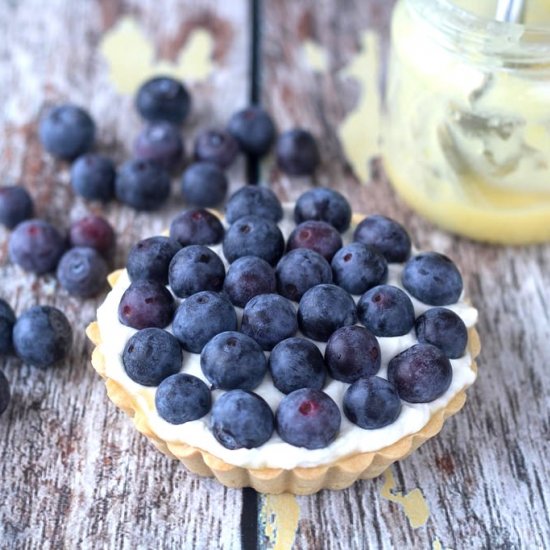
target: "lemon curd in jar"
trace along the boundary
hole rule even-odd
[[[392,50],[386,102],[387,116],[384,133],[384,158],[386,170],[394,186],[407,202],[424,216],[447,229],[480,240],[513,244],[550,240],[550,0],[528,0],[524,26],[491,20],[496,12],[496,0],[400,0],[395,8],[392,24]]]

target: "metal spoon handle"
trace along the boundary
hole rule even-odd
[[[526,0],[498,0],[497,6],[496,19],[498,21],[514,23],[522,23],[524,19],[525,15]]]

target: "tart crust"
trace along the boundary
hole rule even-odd
[[[137,430],[144,435],[162,452],[172,458],[180,460],[190,471],[201,476],[214,477],[225,486],[232,488],[252,487],[262,493],[278,494],[286,492],[301,495],[313,494],[323,489],[337,490],[347,488],[357,480],[377,477],[393,463],[405,458],[427,440],[439,433],[445,420],[456,413],[463,407],[466,400],[466,387],[459,391],[446,406],[436,411],[425,426],[420,430],[404,437],[398,441],[377,451],[355,454],[321,466],[307,468],[299,467],[288,470],[268,468],[257,469],[245,468],[228,464],[215,456],[201,449],[184,444],[164,441],[155,434],[149,424],[145,412],[141,410],[138,404],[122,386],[107,376],[105,370],[105,360],[101,348],[101,337],[97,322],[93,322],[86,328],[86,334],[95,346],[91,359],[92,365],[105,381],[108,396],[113,403],[131,417]],[[474,327],[469,332],[468,348],[472,358],[471,370],[477,374],[476,358],[479,354],[481,346],[478,334]],[[109,284],[113,287],[123,270],[119,270],[110,274],[108,278]]]

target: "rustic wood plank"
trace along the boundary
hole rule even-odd
[[[380,212],[400,219],[410,229],[417,247],[445,252],[460,264],[472,300],[480,310],[479,331],[482,341],[478,380],[470,392],[465,409],[447,423],[441,434],[392,470],[392,476],[361,482],[347,490],[297,498],[299,506],[298,525],[293,538],[295,548],[550,548],[550,477],[547,462],[549,443],[549,387],[550,331],[549,317],[550,245],[518,248],[492,247],[448,235],[413,213],[393,192],[376,161],[367,184],[361,185],[353,174],[340,140],[339,130],[348,116],[360,108],[366,82],[372,88],[383,81],[385,66],[363,80],[348,77],[359,69],[352,65],[363,53],[365,30],[380,32],[380,51],[387,46],[387,32],[391,2],[376,0],[369,2],[286,2],[274,0],[266,3],[262,101],[273,114],[281,130],[297,124],[310,129],[319,137],[324,163],[315,180],[288,178],[278,172],[271,158],[264,166],[264,174],[282,198],[294,199],[314,182],[345,191],[357,211],[368,213]],[[280,539],[276,526],[286,538],[296,518],[276,513],[290,508],[287,500],[278,509],[271,497],[260,502],[270,515],[263,535],[267,547]],[[414,512],[427,504],[430,515],[425,523],[413,529]],[[364,117],[364,133],[372,130],[369,119]],[[368,55],[361,62],[368,68]]]
[[[183,466],[162,456],[135,431],[130,421],[107,400],[104,385],[89,365],[90,346],[83,332],[101,299],[82,302],[67,295],[51,277],[35,278],[7,263],[7,232],[0,229],[0,294],[20,312],[37,303],[54,305],[66,312],[75,330],[73,354],[62,368],[43,371],[21,365],[16,359],[0,360],[14,392],[10,408],[0,419],[0,547],[5,548],[209,548],[214,540],[219,547],[234,548],[240,545],[241,491],[227,490],[215,482],[187,474]],[[0,79],[0,169],[3,180],[24,183],[36,200],[39,214],[61,228],[88,211],[101,212],[115,225],[119,238],[116,266],[123,264],[130,245],[140,238],[160,232],[182,204],[175,190],[172,202],[156,214],[137,214],[115,204],[102,208],[73,198],[66,165],[52,160],[41,149],[36,137],[36,120],[46,105],[67,99],[90,108],[99,126],[101,148],[122,162],[141,123],[133,110],[131,94],[118,92],[122,85],[128,92],[142,77],[160,70],[197,78],[190,84],[195,102],[192,117],[184,130],[188,146],[198,126],[224,124],[229,114],[248,102],[248,3],[244,0],[221,5],[213,0],[197,3],[191,0],[74,2],[56,0],[38,14],[35,1],[5,3],[0,13],[1,54]],[[233,186],[243,184],[243,162],[231,171]],[[191,41],[194,49],[191,56],[185,53]]]

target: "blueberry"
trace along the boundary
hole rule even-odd
[[[312,220],[301,223],[293,230],[288,239],[287,246],[287,250],[291,250],[299,248],[305,248],[313,250],[321,255],[330,262],[335,253],[342,247],[342,238],[335,228],[326,222]]]
[[[209,129],[203,131],[196,136],[194,147],[194,155],[196,160],[214,163],[222,169],[228,168],[234,161],[239,151],[239,145],[233,136],[225,130],[219,129]]]
[[[249,449],[259,447],[269,440],[274,430],[274,417],[269,405],[258,395],[250,392],[237,389],[223,394],[213,405],[211,419],[211,429],[214,436],[220,444],[229,449],[236,449],[245,448]]]
[[[330,265],[325,258],[313,250],[303,248],[299,248],[286,253],[278,263],[276,269],[277,286],[279,294],[294,301],[299,302],[305,292],[316,285],[326,283],[332,283],[333,279],[332,272]]]
[[[272,146],[275,138],[276,130],[272,119],[266,111],[260,107],[256,106],[251,106],[233,114],[228,123],[227,130],[237,141],[241,150],[245,153],[255,157],[263,157],[268,153]]]
[[[251,299],[246,305],[243,312],[241,331],[254,339],[264,350],[268,351],[281,341],[294,335],[298,329],[296,314],[293,304],[285,298],[276,294],[262,294]]]
[[[415,322],[415,329],[418,340],[421,343],[431,344],[439,348],[448,357],[452,359],[458,358],[464,355],[468,339],[468,332],[466,326],[460,317],[455,313],[448,309],[439,307],[430,309],[418,317]]]
[[[232,224],[240,218],[250,215],[256,215],[263,218],[268,219],[276,223],[282,219],[283,215],[283,211],[281,203],[273,191],[266,187],[253,186],[249,185],[243,187],[234,193],[229,199],[226,206],[226,219],[229,224]]]
[[[69,232],[69,240],[71,246],[91,247],[107,258],[114,252],[115,240],[116,240],[114,230],[107,220],[99,216],[89,215],[78,220],[71,224]]]
[[[208,290],[218,292],[222,290],[225,276],[225,268],[222,261],[218,255],[210,249],[201,245],[191,245],[182,249],[175,255],[170,263],[168,276],[171,289],[178,297],[186,297],[202,291]]]
[[[233,304],[238,307],[244,307],[250,299],[261,294],[270,294],[276,292],[276,283],[275,272],[272,266],[264,260],[258,257],[252,256],[245,256],[238,259],[230,265],[224,283],[224,290]]]
[[[212,384],[215,389],[229,390],[234,389],[253,390],[261,383],[267,370],[267,361],[263,351],[257,342],[243,333],[232,331],[228,331],[219,334],[214,337],[206,344],[201,353],[200,362],[202,371],[206,377]]]
[[[211,407],[211,392],[205,383],[197,377],[188,374],[180,373],[170,376],[162,381],[157,390],[155,398],[155,403],[159,416],[171,424],[181,424],[201,418],[209,412]]]
[[[181,124],[186,118],[190,110],[191,104],[191,98],[183,83],[177,80],[167,76],[160,76],[151,79],[142,84],[138,91],[136,98],[136,108],[143,118],[150,121],[167,121],[176,124]]]
[[[350,293],[356,295],[362,294],[371,288],[375,286],[386,282],[388,275],[388,267],[384,256],[375,249],[366,245],[356,242],[348,245],[340,249],[334,256],[331,263],[334,277],[334,282]]]
[[[381,360],[380,347],[377,340],[373,334],[362,326],[346,326],[335,331],[329,338],[325,352],[325,361],[330,374],[334,379],[348,383],[352,383],[362,377],[376,374],[380,368]]]
[[[120,322],[125,325],[137,329],[142,329],[150,327],[164,328],[170,324],[172,320],[174,312],[174,300],[172,294],[161,284],[155,281],[139,280],[131,283],[124,293],[119,304],[118,313],[118,317]]]
[[[391,359],[388,365],[388,379],[395,387],[400,398],[410,403],[425,403],[433,401],[445,393],[452,381],[452,367],[450,361],[441,350],[429,344],[416,344]]]
[[[393,423],[398,417],[402,409],[401,401],[394,386],[386,380],[377,376],[369,376],[358,380],[351,385],[344,394],[343,409],[346,416],[351,422],[364,429],[378,429]]]
[[[71,104],[64,104],[51,109],[41,118],[38,131],[40,140],[45,149],[56,158],[67,160],[72,160],[86,152],[92,147],[95,137],[95,124],[88,112],[81,108]]]
[[[402,283],[409,293],[419,300],[429,305],[442,306],[452,304],[458,301],[463,289],[463,283],[461,275],[454,263],[447,257],[441,254],[433,252],[426,252],[413,257],[406,263],[402,275]]]
[[[414,324],[414,308],[412,302],[405,292],[395,286],[387,285],[380,285],[371,289],[362,296],[357,304],[358,316],[361,323],[374,334],[381,337],[392,337],[405,335],[411,330]]]
[[[228,331],[236,331],[238,327],[237,315],[233,306],[222,294],[210,291],[203,291],[192,295],[182,302],[176,312],[172,328],[174,334],[184,349],[194,353],[200,353],[209,340],[220,333]]]
[[[220,204],[224,200],[227,193],[228,185],[228,180],[224,172],[217,165],[206,162],[197,162],[190,165],[185,171],[181,180],[181,190],[184,200],[191,205],[201,207],[214,207]]]
[[[13,329],[13,343],[16,354],[25,363],[42,368],[47,368],[63,360],[68,354],[72,345],[72,329],[65,315],[59,310],[50,306],[34,306],[22,314],[17,320]]]
[[[105,202],[112,200],[115,195],[115,189],[116,169],[113,161],[109,158],[103,155],[94,153],[88,153],[76,159],[71,168],[71,184],[75,193],[89,200],[95,200]]]
[[[128,275],[132,281],[141,280],[143,279],[156,281],[164,285],[168,285],[168,273],[170,262],[175,255],[181,248],[180,244],[173,238],[161,236],[154,236],[140,241],[132,247],[128,256],[127,267]]]
[[[276,413],[276,420],[277,430],[282,439],[293,446],[315,449],[324,448],[334,441],[340,429],[341,421],[341,415],[337,405],[330,396],[317,389],[303,388],[290,393],[282,399]]]
[[[211,245],[216,244],[222,241],[224,234],[224,229],[222,223],[215,215],[208,211],[203,209],[192,209],[181,212],[172,222],[170,228],[170,237],[178,241],[182,246],[193,245]]]
[[[336,330],[344,326],[354,325],[357,321],[356,306],[350,295],[341,288],[330,284],[322,284],[309,289],[303,296],[299,303],[298,316],[299,326],[305,336],[320,341],[327,341]]]
[[[154,162],[169,172],[180,168],[184,158],[184,147],[181,135],[178,127],[168,122],[162,121],[147,124],[137,137],[134,143],[133,150],[135,159],[150,161]]]
[[[0,187],[0,223],[9,229],[13,229],[20,223],[32,217],[34,209],[33,202],[28,192],[22,186],[8,186]]]
[[[0,298],[0,356],[10,354],[13,349],[12,337],[13,329],[16,319],[14,312],[7,302]]]
[[[11,399],[10,389],[8,381],[3,373],[0,370],[0,415],[4,413],[8,406]]]
[[[354,232],[353,240],[376,248],[385,257],[388,262],[395,262],[400,263],[404,262],[409,258],[411,251],[411,240],[406,230],[402,225],[390,218],[380,215],[373,215],[366,218],[359,223]]]
[[[109,270],[104,258],[94,249],[89,247],[76,247],[67,251],[62,257],[57,268],[57,278],[61,286],[70,294],[82,298],[89,298],[95,296],[103,290],[106,284],[106,280]]]
[[[294,337],[282,341],[274,347],[269,357],[269,367],[275,387],[283,393],[287,394],[302,388],[322,389],[325,383],[326,375],[326,368],[322,353],[314,343],[304,338]]]
[[[117,175],[115,183],[115,190],[117,199],[121,202],[137,210],[144,211],[149,211],[157,209],[165,203],[170,194],[170,188],[171,184],[169,175],[162,167],[151,161],[135,159],[126,162],[120,169]]]
[[[281,134],[278,139],[276,149],[277,163],[282,171],[292,176],[303,176],[313,174],[320,162],[320,156],[317,144],[315,139],[311,133],[302,129],[292,129]]]
[[[238,219],[227,231],[223,243],[223,252],[227,260],[231,263],[237,259],[246,256],[256,256],[262,258],[270,264],[275,265],[282,255],[284,251],[284,238],[281,231],[274,221],[254,215],[250,215]]]
[[[66,247],[65,240],[53,225],[43,220],[34,219],[23,222],[17,226],[10,236],[8,248],[10,260],[21,267],[26,271],[42,274],[54,271]]]
[[[302,194],[296,203],[294,211],[294,217],[296,224],[311,220],[323,221],[328,223],[334,227],[341,233],[346,231],[349,227],[351,221],[352,213],[350,205],[346,198],[340,193],[334,190],[327,188],[319,187],[310,190]]]
[[[182,366],[183,354],[179,343],[173,335],[166,331],[159,328],[145,328],[133,334],[127,342],[123,351],[122,360],[125,372],[135,382],[144,386],[157,386],[166,378],[179,372]]]

